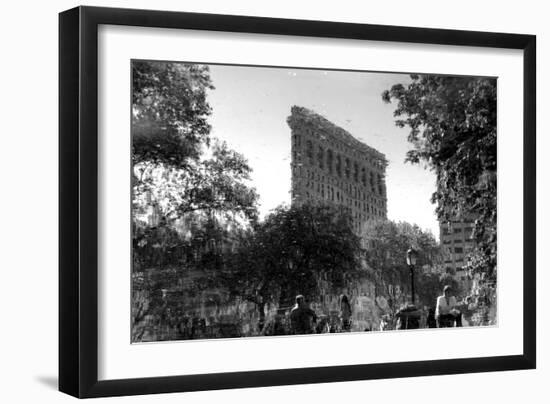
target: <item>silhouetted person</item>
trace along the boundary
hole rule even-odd
[[[296,298],[296,303],[292,310],[291,309],[290,318],[291,326],[293,334],[309,334],[313,333],[314,328],[316,320],[316,315],[314,311],[306,304],[305,299],[303,295],[297,295]]]
[[[350,331],[351,327],[351,320],[352,312],[348,297],[346,295],[342,295],[340,302],[340,315],[342,323],[342,330],[345,331]]]

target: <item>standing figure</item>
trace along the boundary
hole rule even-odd
[[[437,300],[435,315],[437,322],[439,328],[449,327],[453,327],[456,321],[456,326],[458,327],[462,326],[461,321],[461,313],[456,309],[457,303],[456,298],[452,295],[452,291],[451,286],[447,285],[443,288],[444,294],[438,297]]]
[[[351,318],[352,312],[348,297],[346,295],[342,295],[341,297],[340,304],[340,315],[342,326],[342,331],[349,332],[351,329]]]
[[[315,313],[307,304],[303,295],[296,295],[296,303],[291,311],[290,315],[290,319],[292,331],[293,334],[310,334],[314,332],[315,323],[317,318]]]

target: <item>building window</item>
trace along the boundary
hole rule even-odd
[[[317,156],[318,160],[318,165],[320,169],[323,169],[324,167],[324,150],[320,145],[318,148],[318,152]]]
[[[362,166],[361,173],[361,182],[364,187],[366,187],[367,183],[366,169],[363,167]]]
[[[370,178],[369,180],[371,188],[372,193],[376,193],[374,179],[374,175],[371,171],[370,174]]]
[[[464,251],[463,252],[463,247],[455,247],[454,250],[455,254],[456,253],[462,254]]]
[[[336,174],[340,177],[342,176],[341,165],[341,157],[342,156],[338,155],[336,157]]]
[[[327,167],[329,174],[332,174],[333,172],[333,152],[330,148],[327,152]]]
[[[345,176],[348,180],[350,178],[351,164],[349,158],[346,158],[345,161]]]
[[[455,234],[461,233],[462,229],[460,228],[454,228],[453,231]]]
[[[380,195],[383,195],[383,184],[382,177],[379,173],[378,176],[378,190]]]
[[[306,144],[306,157],[307,155],[309,165],[313,165],[313,144],[309,139]]]
[[[355,182],[358,182],[359,178],[359,167],[357,162],[354,162],[353,165],[354,170],[353,171],[353,177]]]

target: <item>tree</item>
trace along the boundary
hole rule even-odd
[[[242,225],[255,221],[257,216],[257,193],[249,184],[251,169],[245,157],[232,149],[225,143],[212,138],[208,121],[212,109],[207,101],[207,91],[213,89],[208,67],[204,65],[162,62],[134,61],[132,65],[132,155],[133,281],[133,314],[135,330],[140,328],[139,322],[149,314],[159,318],[176,307],[180,302],[166,299],[163,291],[173,288],[186,270],[201,269],[202,273],[196,276],[197,291],[224,280],[216,271],[224,266],[224,258],[217,248],[211,248],[212,243],[218,245],[227,235],[222,225],[230,223]]]
[[[208,66],[193,64],[143,61],[134,61],[132,65],[133,90],[132,99],[132,123],[133,199],[135,211],[142,211],[151,206],[166,220],[173,221],[193,212],[222,212],[230,215],[239,214],[248,219],[256,219],[257,193],[248,184],[251,170],[245,157],[230,148],[226,143],[211,139],[208,118],[212,111],[206,97],[208,90],[214,89],[210,78]]]
[[[423,305],[435,308],[436,301],[438,296],[442,295],[444,286],[449,285],[456,294],[461,292],[460,285],[451,275],[444,273],[429,273],[421,272],[417,274],[416,280],[418,299]]]
[[[431,269],[440,265],[441,261],[441,250],[434,237],[431,233],[423,231],[419,226],[403,222],[382,221],[371,223],[364,231],[363,236],[370,246],[366,252],[366,263],[374,272],[375,283],[383,288],[382,294],[389,295],[395,299],[388,291],[390,284],[394,288],[398,285],[402,291],[410,291],[410,278],[409,269],[406,263],[406,252],[412,245],[418,253],[415,278],[417,295],[421,303],[427,305],[433,305],[445,282],[452,282],[456,287],[456,283],[445,276],[425,274],[423,268]],[[395,310],[400,303],[406,303],[402,298],[403,302],[392,301]]]
[[[275,210],[239,243],[240,247],[234,256],[234,271],[232,281],[233,287],[247,288],[249,293],[242,293],[259,308],[261,328],[265,316],[264,307],[268,302],[277,303],[280,308],[290,307],[296,294],[305,294],[306,299],[313,300],[318,296],[319,277],[326,277],[335,288],[340,287],[360,269],[360,248],[359,239],[353,232],[349,215],[335,207],[324,205],[305,204],[300,206],[280,207]]]
[[[397,101],[395,112],[397,127],[410,127],[408,139],[415,147],[407,153],[406,161],[416,164],[423,162],[436,172],[438,188],[432,197],[432,202],[437,203],[436,211],[441,220],[450,221],[456,218],[475,217],[474,237],[477,247],[469,263],[470,271],[482,273],[485,280],[493,283],[496,279],[496,171],[497,167],[496,132],[496,79],[483,78],[438,76],[430,75],[411,75],[412,82],[406,86],[398,83],[381,95],[385,102]]]
[[[155,226],[141,226],[133,224],[133,243],[132,248],[133,268],[133,272],[139,272],[151,268],[155,268],[159,269],[179,265],[183,259],[183,249],[185,242],[178,232],[172,226],[167,226],[165,222]]]
[[[227,220],[233,219],[236,213],[249,220],[257,220],[257,204],[258,196],[254,188],[249,186],[250,176],[252,170],[244,156],[228,148],[226,143],[215,140],[210,148],[211,156],[188,164],[187,169],[182,169],[158,165],[139,164],[134,167],[134,171],[139,174],[139,180],[134,183],[134,206],[136,210],[143,210],[148,206],[154,206],[165,220],[172,221],[183,217],[188,214],[200,212],[211,214],[215,212],[225,214]]]
[[[132,61],[132,155],[133,163],[148,162],[156,164],[162,163],[172,167],[185,168],[189,160],[198,160],[202,144],[207,143],[211,127],[206,120],[211,113],[211,109],[206,99],[207,90],[214,89],[210,79],[208,66],[192,64],[143,61]]]

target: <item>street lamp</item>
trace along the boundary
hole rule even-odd
[[[398,320],[397,329],[417,329],[420,325],[421,311],[416,308],[415,303],[414,273],[414,271],[418,255],[417,251],[411,246],[406,253],[406,261],[410,271],[411,283],[412,304],[408,304],[399,310],[396,314]]]
[[[406,259],[408,267],[409,266],[411,282],[411,287],[412,303],[414,306],[415,302],[415,297],[414,276],[414,271],[417,260],[418,254],[416,250],[411,246],[408,250],[406,254]]]

